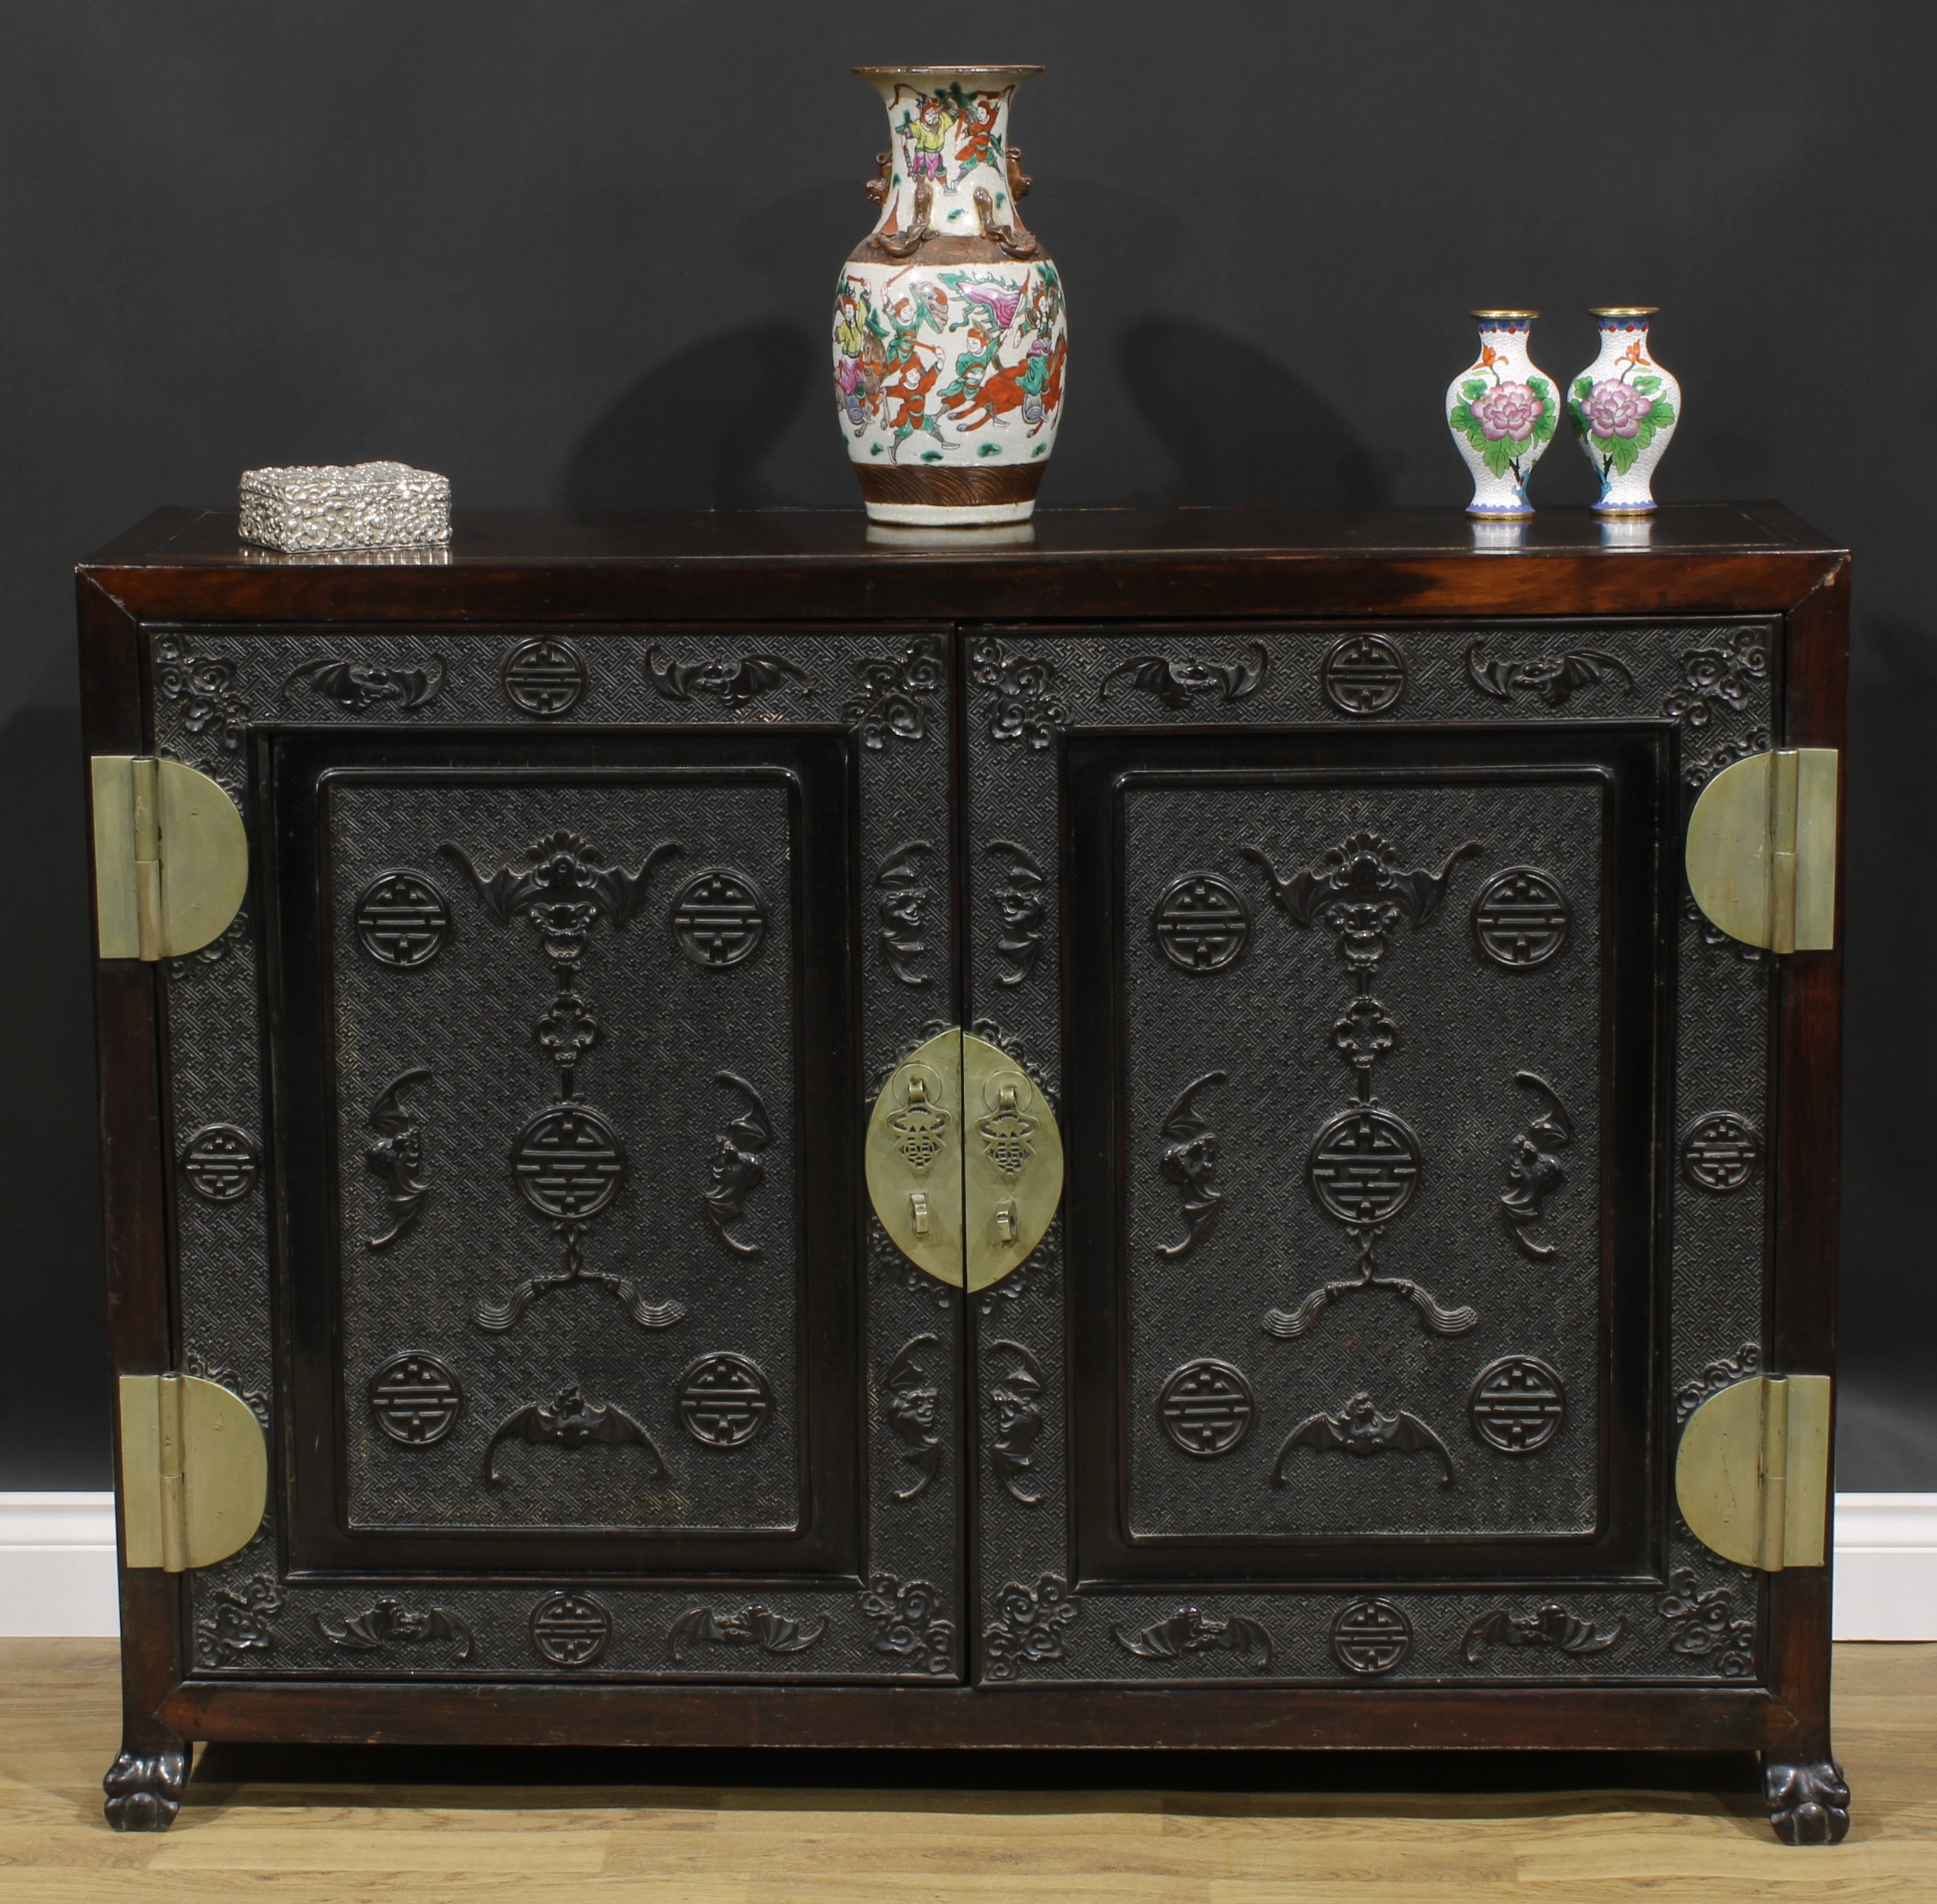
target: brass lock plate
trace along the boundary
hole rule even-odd
[[[965,1286],[971,1293],[993,1286],[1021,1266],[1045,1233],[1060,1201],[1064,1180],[1064,1156],[1059,1127],[1042,1094],[1007,1053],[972,1033],[962,1034],[962,1091],[965,1114],[972,1126],[964,1149]]]
[[[909,1260],[941,1283],[959,1288],[963,1282],[962,1205],[962,1033],[953,1027],[920,1045],[898,1066],[876,1098],[864,1145],[865,1170],[871,1201],[884,1229]]]
[[[897,1067],[877,1098],[868,1127],[864,1155],[870,1198],[884,1229],[908,1260],[942,1283],[974,1291],[991,1287],[1022,1264],[1041,1239],[1061,1200],[1065,1163],[1059,1128],[1040,1089],[1011,1056],[983,1039],[952,1027],[921,1045]]]

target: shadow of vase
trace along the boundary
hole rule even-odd
[[[569,460],[563,486],[566,504],[573,510],[762,507],[783,500],[762,473],[807,399],[827,376],[824,345],[800,327],[772,320],[745,326],[690,345],[649,371],[618,397],[589,430]]]
[[[1185,318],[1151,317],[1132,322],[1116,345],[1119,369],[1130,398],[1174,464],[1175,475],[1158,490],[1165,502],[1195,504],[1244,503],[1378,506],[1392,500],[1392,476],[1333,408],[1310,387],[1241,338]]]

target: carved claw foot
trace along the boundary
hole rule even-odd
[[[147,1751],[122,1751],[103,1780],[105,1816],[112,1828],[123,1831],[160,1831],[167,1830],[177,1815],[188,1770],[188,1754],[185,1744]]]
[[[1780,1840],[1792,1845],[1839,1844],[1849,1831],[1849,1792],[1841,1768],[1833,1759],[1806,1764],[1764,1763],[1765,1794],[1772,1827]]]

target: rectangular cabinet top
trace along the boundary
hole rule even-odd
[[[1188,614],[1736,612],[1787,607],[1846,558],[1836,545],[1774,503],[1665,505],[1653,517],[1604,523],[1583,507],[1543,509],[1522,527],[1474,523],[1454,508],[1311,509],[1279,507],[1041,510],[1032,522],[991,531],[909,531],[872,526],[855,509],[583,513],[459,509],[449,548],[284,555],[241,543],[234,510],[163,508],[83,564],[81,572],[134,613],[226,618],[742,617],[796,619],[1083,615],[1139,619]]]

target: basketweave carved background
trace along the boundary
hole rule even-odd
[[[796,1253],[794,977],[789,802],[784,785],[458,786],[380,771],[332,789],[329,804],[337,1132],[335,1205],[349,1222],[338,1246],[344,1275],[343,1409],[350,1453],[351,1524],[714,1525],[786,1530],[802,1519],[795,1383]],[[565,992],[527,915],[494,922],[445,843],[493,871],[549,848],[634,870],[666,844],[631,919],[593,916]],[[428,1455],[404,1423],[381,1424],[365,1391],[398,1350],[401,1318],[465,1366],[462,1425]],[[450,923],[440,950],[413,969],[377,962],[361,943],[357,898],[394,868],[419,868]],[[601,1442],[611,1453],[589,1459],[545,1441],[502,1444],[487,1478],[479,1451],[500,1425],[573,1385],[596,1405],[617,1404],[644,1439]],[[398,1075],[418,1067],[407,1127],[421,1129],[425,1195],[402,1236],[375,1250],[398,1220],[382,1180],[369,1170],[373,1115]],[[741,884],[720,912],[735,936],[716,941],[719,964],[696,964],[676,936],[695,911],[688,895],[717,868]],[[761,1177],[733,1222],[709,1223],[710,1167],[722,1138]],[[724,1399],[681,1432],[682,1373],[707,1350],[733,1356],[704,1392],[743,1391],[738,1414]],[[533,1188],[521,1197],[506,1168],[511,1154]],[[569,1098],[556,1054],[576,1056]],[[548,1287],[576,1259],[580,1281]],[[583,1279],[621,1275],[624,1291]]]
[[[438,1589],[434,1606],[284,1582],[276,1572],[276,1529],[192,1584],[198,1670],[887,1676],[952,1672],[969,1624],[989,1678],[1742,1678],[1753,1674],[1759,1586],[1674,1530],[1662,1577],[1646,1587],[1472,1590],[1091,1591],[1068,1545],[1062,1222],[1020,1273],[968,1304],[979,1421],[974,1447],[983,1530],[974,1606],[954,1596],[955,1297],[907,1267],[869,1225],[867,1579],[839,1589],[762,1587],[754,1598],[566,1579],[517,1587]],[[1055,744],[1066,728],[1646,720],[1673,724],[1684,799],[1767,730],[1772,701],[1768,627],[1388,629],[1388,653],[1337,655],[1347,631],[1144,631],[1108,641],[1016,630],[966,631],[968,993],[960,1016],[1018,1057],[1053,1103],[1062,1100]],[[835,720],[855,731],[862,782],[858,917],[868,1083],[951,1013],[947,880],[918,845],[945,846],[948,706],[941,644],[932,637],[575,635],[587,678],[576,703],[534,725]],[[1597,1132],[1577,1025],[1509,1049],[1475,1002],[1473,896],[1509,861],[1504,847],[1457,862],[1433,918],[1395,924],[1374,988],[1405,1042],[1374,1060],[1378,1091],[1399,1108],[1399,1050],[1430,1056],[1433,1013],[1450,998],[1472,1021],[1440,1062],[1500,1070],[1491,1122],[1432,1150],[1390,1247],[1452,1187],[1481,1218],[1471,1250],[1426,1250],[1439,1302],[1543,1321],[1539,1301],[1588,1224]],[[1739,1126],[1705,1132],[1663,1193],[1672,1215],[1672,1412],[1759,1354],[1763,1180],[1753,1160],[1767,1040],[1767,965],[1682,918],[1674,1128],[1724,1112]],[[150,636],[158,744],[240,789],[250,720],[502,726],[517,632],[292,634],[162,631]],[[1337,1344],[1373,1330],[1422,1372],[1444,1350],[1463,1395],[1485,1343],[1565,1361],[1570,1311],[1535,1345],[1423,1331],[1414,1303],[1364,1291],[1344,1296],[1295,1339],[1220,1315],[1217,1342],[1251,1387],[1248,1448],[1274,1453],[1312,1411],[1343,1410],[1359,1376]],[[1271,1178],[1224,1084],[1194,1106],[1220,1135],[1215,1219],[1179,1266],[1195,1288],[1248,1314],[1351,1267],[1344,1232],[1295,1186],[1303,1154],[1282,1110],[1276,1191],[1293,1243],[1254,1288],[1216,1280],[1257,1222]],[[252,1132],[258,937],[239,929],[169,974],[177,1139],[223,1123]],[[271,1390],[263,1199],[177,1197],[188,1352],[262,1398]],[[1363,829],[1441,828],[1431,840],[1392,840],[1399,864],[1434,872],[1467,837],[1529,824],[1498,789],[1462,789],[1456,812],[1420,790],[1322,815],[1316,789],[1272,815],[1263,842],[1280,878]],[[1297,1492],[1274,1494],[1261,1461],[1215,1497],[1233,1524],[1322,1499],[1338,1524],[1434,1494],[1433,1451],[1324,1452],[1323,1434],[1295,1449]],[[1288,960],[1318,987],[1293,1036],[1325,1031],[1354,989],[1324,927],[1299,928],[1268,899],[1265,870],[1158,812],[1151,839],[1230,877],[1250,906],[1251,971]],[[523,1000],[501,1047],[540,1102],[547,1060],[524,1026],[549,991],[527,922],[487,926],[451,865],[449,943],[487,943]],[[1134,1098],[1127,1167],[1137,1236],[1185,1234],[1180,1185],[1162,1170],[1169,1078]],[[1509,1069],[1536,1048],[1569,1127],[1562,1186],[1516,1218],[1509,1146],[1553,1108]],[[1554,808],[1544,865],[1571,893],[1569,957],[1588,957],[1600,930],[1586,830]],[[1429,1422],[1460,1472],[1535,1462],[1571,1446],[1595,1404],[1576,1380],[1560,1435],[1524,1456],[1488,1451],[1462,1418]],[[659,1348],[600,1290],[546,1295],[525,1320],[576,1313],[601,1355],[633,1339]],[[583,988],[624,1022],[628,1005],[603,920],[587,939]],[[670,1354],[638,1419],[671,1466],[697,1452],[667,1414]],[[782,1208],[789,1105],[775,1092],[764,1181],[745,1209]],[[1578,1524],[1579,1476],[1519,1495],[1516,1507]],[[384,1201],[384,1177],[350,1169],[340,1189],[360,1225]],[[1351,1101],[1350,1067],[1323,1050],[1314,1087],[1328,1111]],[[688,1200],[686,1260],[734,1266]],[[652,926],[692,861],[673,860],[628,933]],[[630,871],[659,830],[641,817],[607,855]],[[401,1093],[435,1152],[435,1078]],[[347,1097],[338,1115],[349,1155],[373,1135]],[[480,1343],[451,1278],[445,1325]],[[693,1304],[697,1284],[662,1277],[647,1294]],[[387,843],[410,819],[402,809],[366,824]],[[1135,944],[1147,978],[1165,968],[1154,938]],[[784,1446],[784,1376],[765,1442]],[[1377,1410],[1416,1411],[1412,1397],[1379,1393]],[[1167,1459],[1152,1413],[1142,1452]],[[1148,1364],[1132,1408],[1154,1411]],[[1154,892],[1172,869],[1138,864]],[[593,1450],[642,1462],[636,1443]],[[587,1264],[607,1242],[587,1224]]]

